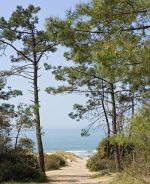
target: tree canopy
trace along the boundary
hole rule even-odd
[[[74,11],[69,10],[65,19],[55,18],[50,18],[47,21],[47,31],[50,32],[54,39],[58,40],[62,45],[68,47],[69,51],[64,53],[66,59],[73,62],[72,66],[64,66],[53,67],[45,65],[46,69],[51,69],[56,79],[66,83],[64,85],[58,86],[58,88],[48,87],[46,92],[55,94],[67,92],[71,93],[76,92],[86,93],[87,101],[85,107],[77,103],[74,107],[77,113],[71,113],[70,116],[78,120],[83,118],[89,116],[91,122],[87,130],[89,130],[96,122],[101,123],[103,119],[107,124],[108,134],[114,134],[123,133],[127,123],[126,119],[133,116],[135,109],[149,99],[149,82],[150,71],[148,66],[150,66],[149,59],[148,47],[149,39],[149,29],[148,20],[150,3],[147,1],[101,1],[95,0],[88,3],[82,3],[76,6]],[[116,144],[115,156],[117,169],[121,167],[119,159],[119,154],[118,147]],[[86,134],[88,131],[84,131]]]

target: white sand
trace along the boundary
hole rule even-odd
[[[110,176],[106,176],[97,178],[93,178],[94,175],[95,177],[96,172],[89,172],[87,168],[86,170],[86,159],[77,159],[77,161],[69,162],[68,166],[60,169],[61,170],[49,171],[48,170],[47,175],[50,181],[49,183],[52,184],[109,184],[112,179],[112,177]]]

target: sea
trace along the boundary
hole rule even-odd
[[[89,136],[81,136],[81,129],[43,129],[43,134],[42,136],[44,151],[48,152],[59,151],[64,151],[71,152],[77,155],[77,156],[84,157],[93,155],[96,151],[96,149],[100,141],[103,139],[104,135],[103,131],[101,130],[92,131]],[[35,132],[29,132],[27,136],[29,137],[36,143],[36,139]],[[37,150],[36,144],[35,145],[35,150]]]

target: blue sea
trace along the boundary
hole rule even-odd
[[[100,129],[95,132],[93,132],[88,136],[81,136],[81,129],[45,129],[47,130],[43,130],[43,142],[44,150],[47,151],[55,151],[62,150],[75,153],[77,155],[82,157],[87,156],[89,156],[95,153],[96,151],[97,146],[104,136],[104,134],[102,130],[100,130]],[[36,142],[35,132],[31,132],[27,134],[34,140],[35,144]],[[36,147],[36,143],[35,145],[35,149],[37,149]]]

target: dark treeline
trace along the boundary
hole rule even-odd
[[[15,154],[19,152],[33,153],[33,144],[31,140],[20,137],[20,130],[35,128],[36,130],[39,163],[36,168],[37,173],[45,173],[44,164],[44,154],[41,133],[39,90],[40,86],[38,85],[39,73],[43,57],[50,52],[55,52],[58,45],[68,48],[69,51],[64,53],[64,58],[72,64],[68,66],[54,66],[48,63],[44,64],[46,70],[50,70],[57,80],[62,82],[62,85],[55,88],[53,86],[47,87],[46,92],[53,94],[64,93],[82,93],[86,98],[85,104],[74,104],[74,111],[69,114],[70,117],[78,121],[86,118],[90,124],[86,128],[82,130],[82,135],[89,135],[92,130],[103,126],[106,133],[106,138],[102,141],[98,147],[98,152],[87,162],[87,167],[92,170],[100,170],[105,169],[120,172],[125,171],[131,173],[133,178],[138,178],[146,180],[150,173],[150,94],[150,49],[149,45],[150,37],[149,29],[150,27],[149,22],[150,2],[145,0],[131,1],[120,1],[94,0],[89,3],[77,5],[74,11],[69,10],[64,19],[53,17],[48,18],[46,22],[46,30],[37,30],[38,18],[36,15],[40,9],[31,5],[26,10],[19,6],[7,21],[3,16],[0,20],[0,48],[3,55],[7,51],[7,47],[11,47],[17,53],[9,58],[14,66],[8,71],[0,70],[0,99],[5,101],[22,94],[21,91],[2,91],[5,85],[8,77],[18,76],[23,77],[32,84],[33,104],[29,106],[21,104],[16,108],[12,105],[3,103],[0,106],[1,146],[6,150],[13,149]],[[11,138],[10,134],[11,128],[17,128],[17,133],[15,140],[15,145],[10,145]],[[23,45],[18,48],[18,43]]]

